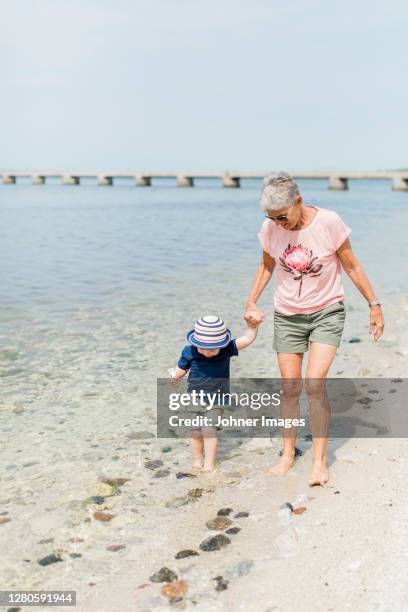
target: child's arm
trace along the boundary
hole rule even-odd
[[[171,378],[171,384],[176,387],[180,382],[182,378],[186,375],[189,370],[191,366],[192,355],[190,346],[186,346],[183,350],[180,358],[176,366],[169,371]]]
[[[246,348],[252,344],[255,340],[257,336],[260,320],[256,325],[250,325],[247,321],[247,329],[245,333],[240,337],[236,339],[236,344],[238,351],[240,351]]]
[[[178,366],[173,367],[175,368],[171,368],[171,383],[173,386],[177,386],[180,382],[183,377],[187,374],[188,370],[183,369]]]

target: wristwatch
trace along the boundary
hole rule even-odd
[[[376,299],[373,300],[369,302],[369,307],[371,308],[373,306],[377,305],[381,307],[382,305],[380,301]]]

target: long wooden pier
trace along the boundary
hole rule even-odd
[[[58,179],[64,185],[78,185],[84,179],[94,179],[98,185],[107,186],[113,185],[115,179],[131,179],[136,186],[149,187],[154,179],[174,179],[178,187],[193,187],[195,179],[218,179],[224,188],[240,188],[242,179],[262,180],[269,172],[159,172],[102,172],[50,171],[0,171],[0,177],[3,184],[15,184],[20,179],[30,179],[33,185],[44,185],[48,179]],[[408,191],[408,170],[405,171],[340,172],[292,172],[291,174],[295,179],[308,180],[327,180],[329,189],[336,190],[348,190],[349,181],[360,180],[387,180],[391,182],[392,189],[396,191]]]

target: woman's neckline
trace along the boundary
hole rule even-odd
[[[301,232],[311,227],[315,221],[315,220],[318,215],[319,211],[319,207],[311,205],[305,205],[305,207],[309,208],[313,208],[317,211],[316,212],[313,217],[307,225],[299,229],[294,229],[280,228],[286,231],[293,232]]]

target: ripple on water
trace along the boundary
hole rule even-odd
[[[2,378],[12,376],[16,376],[22,373],[24,369],[20,368],[0,368],[0,377]]]
[[[6,347],[0,350],[0,360],[3,361],[15,361],[19,359],[23,354],[19,352],[16,348],[12,347]]]

